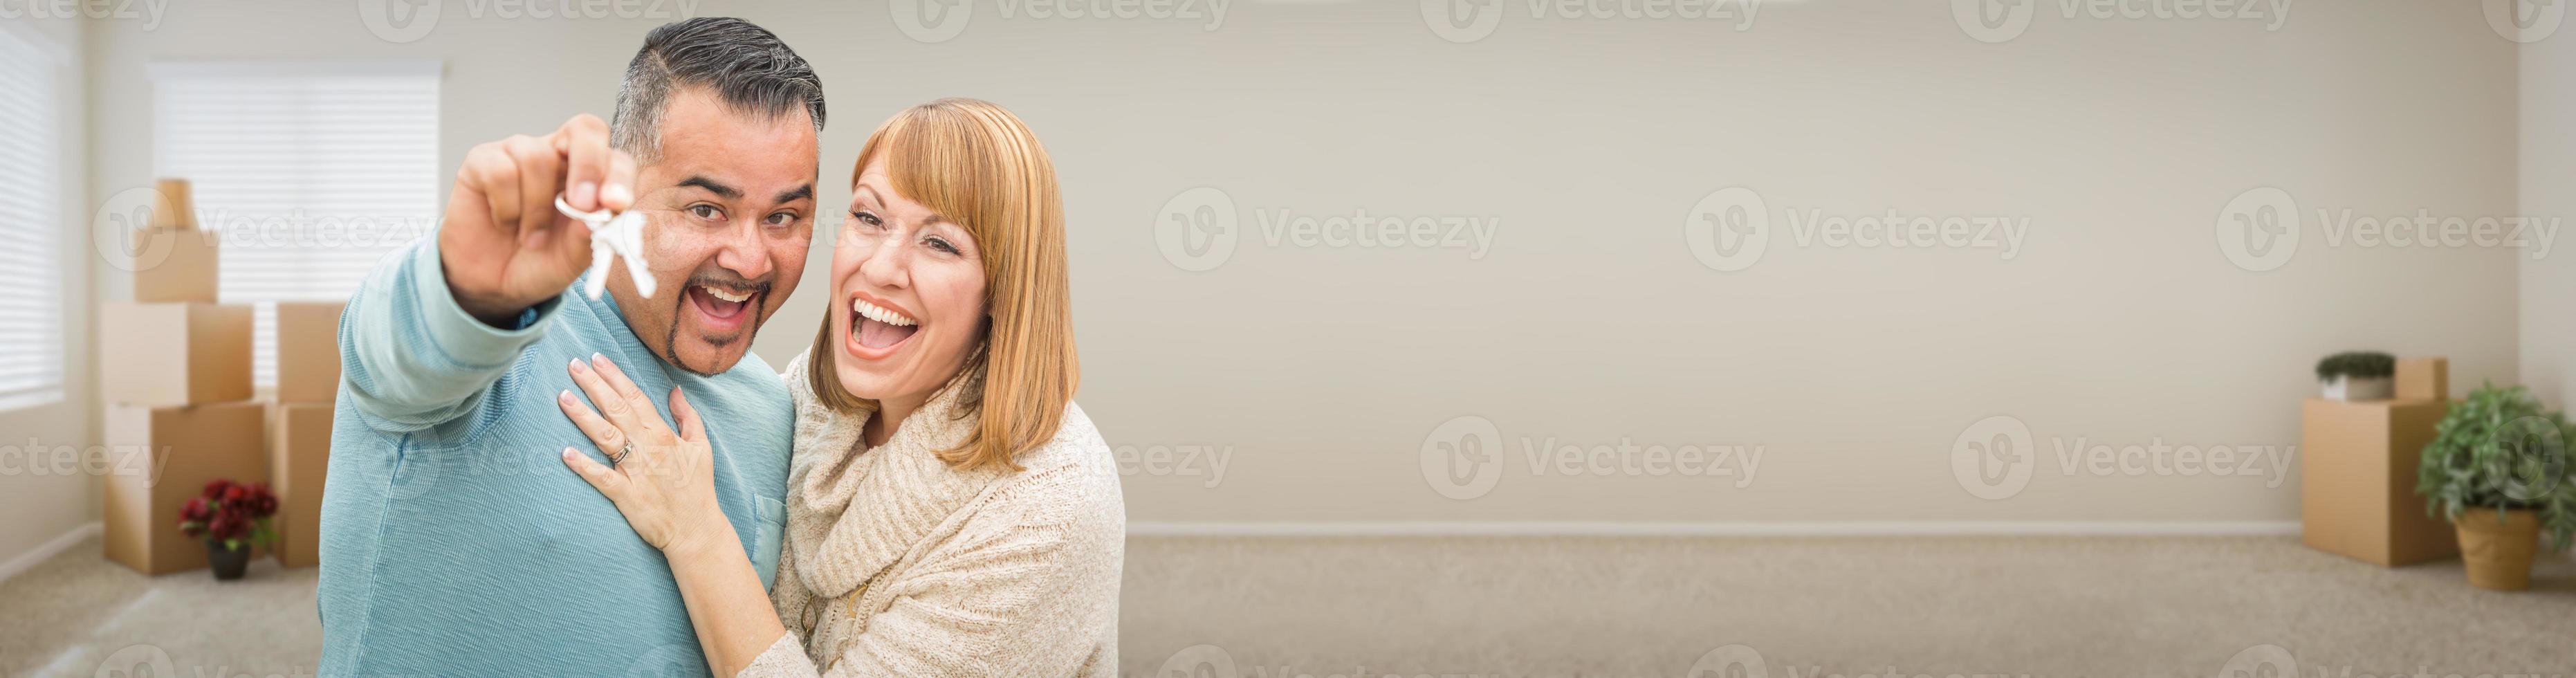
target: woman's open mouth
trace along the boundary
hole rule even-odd
[[[892,309],[858,298],[853,298],[851,306],[851,326],[849,330],[854,352],[861,358],[872,359],[885,357],[919,330],[919,323],[916,319]]]

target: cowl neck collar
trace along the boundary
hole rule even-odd
[[[787,522],[782,561],[794,565],[793,579],[820,600],[843,597],[902,559],[976,500],[999,474],[989,471],[960,471],[938,457],[968,438],[976,421],[962,417],[957,399],[971,375],[962,373],[901,422],[885,444],[866,449],[861,432],[875,412],[839,412],[824,406],[815,398],[803,373],[808,356],[801,356],[789,369],[787,380],[797,395],[799,410],[787,498]]]

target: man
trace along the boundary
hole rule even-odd
[[[319,675],[583,675],[707,671],[679,593],[662,557],[637,537],[609,501],[560,464],[567,446],[597,454],[556,403],[570,394],[569,362],[603,356],[625,370],[666,413],[669,390],[678,386],[709,424],[719,502],[766,583],[775,577],[793,408],[775,370],[748,351],[756,328],[786,300],[799,278],[813,233],[818,144],[825,111],[819,81],[806,63],[768,31],[737,19],[692,19],[655,28],[629,65],[611,125],[584,114],[544,137],[519,136],[475,147],[462,163],[437,236],[382,262],[346,308],[340,338],[344,368],[321,524],[319,605],[325,634]],[[621,265],[610,267],[605,298],[580,294],[591,253],[588,228],[556,210],[558,193],[576,210],[637,210],[646,216],[644,251],[659,289],[647,299]]]

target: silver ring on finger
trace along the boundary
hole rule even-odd
[[[612,465],[620,464],[627,457],[633,453],[631,441],[628,441],[618,450],[610,455]]]

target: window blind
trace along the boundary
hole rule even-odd
[[[220,235],[219,300],[255,306],[254,379],[260,387],[276,383],[276,301],[345,301],[381,257],[434,230],[438,197],[439,69],[437,63],[393,63],[199,63],[154,65],[157,168],[160,175],[191,180],[199,223]]]
[[[9,121],[0,127],[0,286],[14,291],[0,297],[0,411],[58,402],[63,396],[65,329],[62,322],[63,268],[59,234],[74,228],[63,221],[60,97],[58,89],[61,63],[48,48],[7,30],[0,30],[0,121]]]

